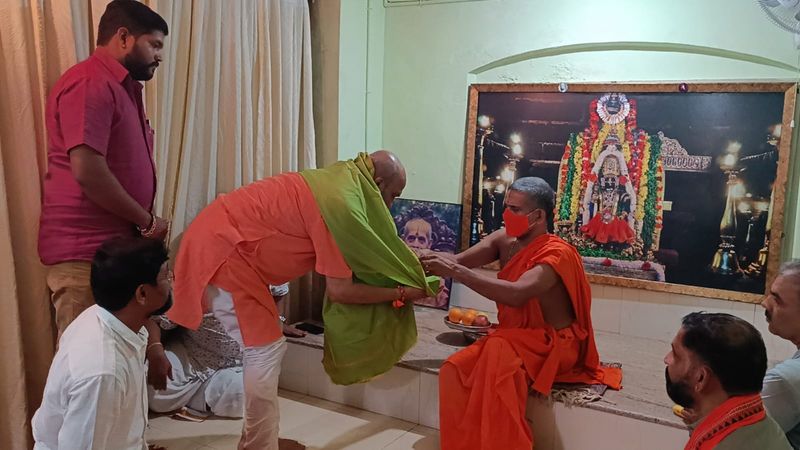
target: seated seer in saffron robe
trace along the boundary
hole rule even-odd
[[[541,178],[525,177],[514,182],[507,193],[503,217],[506,227],[493,233],[468,250],[458,255],[426,253],[419,258],[427,272],[445,277],[451,277],[497,303],[499,323],[497,330],[447,359],[439,372],[441,449],[481,449],[530,450],[534,439],[525,419],[526,401],[531,388],[540,394],[548,395],[554,382],[605,384],[614,389],[621,388],[622,370],[601,367],[594,339],[590,315],[591,295],[580,257],[575,248],[551,233],[554,193],[551,187]],[[498,259],[503,269],[493,278],[472,270]]]
[[[351,261],[346,258],[354,246],[343,247],[336,235],[342,227],[340,222],[358,218],[364,229],[379,226],[396,241],[396,247],[409,253],[409,258],[418,266],[417,260],[397,237],[388,207],[406,185],[405,169],[395,155],[386,151],[379,151],[326,168],[295,173],[285,173],[261,180],[219,197],[198,214],[183,236],[175,266],[174,305],[167,316],[173,323],[195,330],[200,326],[204,313],[212,313],[223,325],[227,333],[243,347],[243,364],[245,415],[240,449],[278,450],[278,380],[281,362],[286,346],[276,305],[266,286],[281,284],[314,270],[326,277],[327,296],[335,304],[383,305],[391,310],[391,302],[401,299],[412,300],[427,297],[427,291],[419,288],[426,282],[420,267],[417,283],[395,283],[386,288],[353,280],[365,263],[356,258]],[[330,179],[353,188],[345,192],[320,192]],[[380,204],[379,214],[371,216],[359,208],[368,201]],[[383,264],[383,269],[401,266],[401,255],[395,255],[396,264]],[[411,315],[413,325],[413,309],[409,301],[408,306],[397,310]],[[367,236],[349,237],[365,241]],[[357,184],[355,179],[368,178]],[[328,214],[333,208],[338,214]]]

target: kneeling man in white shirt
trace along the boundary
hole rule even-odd
[[[144,435],[147,423],[147,394],[145,376],[145,357],[148,334],[144,326],[152,315],[163,314],[171,305],[171,275],[167,266],[167,251],[162,242],[150,239],[125,237],[108,240],[96,251],[91,268],[91,287],[96,303],[78,316],[63,333],[47,379],[42,404],[33,417],[32,426],[36,450],[95,449],[140,450],[147,448]]]

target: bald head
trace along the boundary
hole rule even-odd
[[[379,150],[368,155],[372,161],[375,168],[374,180],[377,184],[386,205],[390,207],[394,199],[400,196],[406,185],[406,173],[404,167],[396,155],[391,152],[384,150]]]

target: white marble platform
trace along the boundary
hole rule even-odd
[[[556,450],[573,449],[659,449],[678,448],[685,443],[688,433],[684,426],[671,412],[672,403],[664,391],[663,357],[669,344],[665,341],[633,337],[598,331],[596,337],[602,361],[622,362],[624,372],[623,389],[619,391],[608,390],[602,400],[582,407],[567,408],[564,404],[552,404],[535,397],[530,397],[527,415],[534,431],[537,449]],[[418,307],[416,313],[419,335],[418,343],[393,370],[369,383],[351,386],[338,386],[331,383],[322,367],[322,336],[309,335],[305,338],[290,339],[290,348],[284,361],[281,382],[282,388],[405,420],[438,429],[438,369],[446,357],[468,344],[462,335],[447,328],[443,323],[444,311]],[[652,435],[658,438],[658,445],[649,440]],[[606,441],[597,439],[607,434]]]

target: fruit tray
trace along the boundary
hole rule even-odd
[[[464,325],[459,323],[455,323],[449,320],[449,316],[445,316],[444,321],[445,325],[452,329],[460,331],[467,333],[482,334],[488,334],[490,329],[491,329],[496,325],[492,324],[488,326],[476,326]]]

